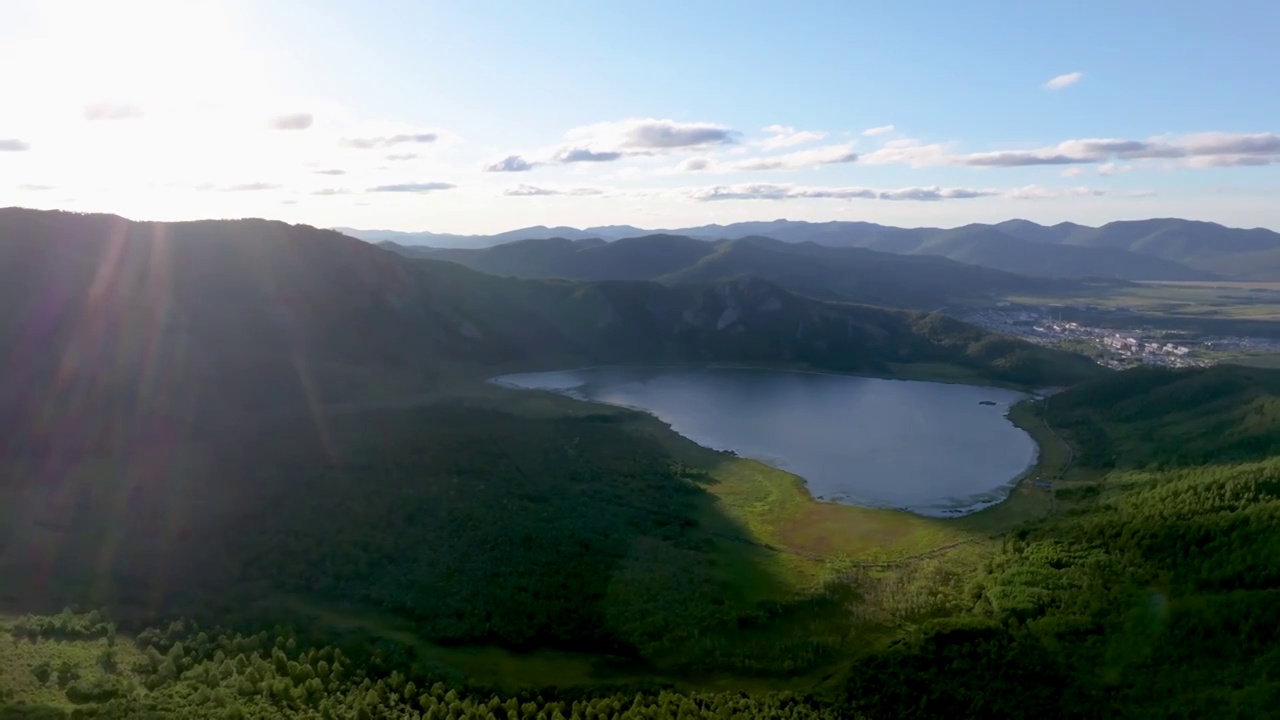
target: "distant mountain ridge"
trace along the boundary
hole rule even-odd
[[[955,228],[902,228],[857,221],[816,222],[779,220],[644,231],[628,225],[576,228],[535,226],[488,236],[473,236],[339,229],[343,232],[373,242],[388,240],[404,246],[425,245],[440,248],[484,248],[512,241],[558,237],[571,240],[600,239],[608,241],[653,234],[679,235],[708,241],[763,236],[788,243],[810,242],[831,247],[857,247],[909,255],[935,255],[1004,271],[1043,277],[1109,277],[1130,280],[1202,280],[1223,279],[1280,281],[1280,234],[1263,228],[1240,229],[1207,222],[1168,218],[1133,221],[1116,221],[1096,228],[1067,222],[1049,226],[1019,219],[993,224],[973,224]]]
[[[554,238],[518,240],[483,249],[439,249],[405,246],[384,241],[378,245],[404,255],[456,262],[485,273],[533,279],[556,278],[585,281],[654,281],[676,286],[722,282],[746,275],[760,278],[796,293],[814,298],[920,310],[936,310],[949,304],[1000,295],[1069,288],[1075,281],[1034,278],[933,256],[909,256],[861,248],[824,246],[811,242],[790,243],[759,236],[717,241],[667,234],[656,234],[615,240]]]

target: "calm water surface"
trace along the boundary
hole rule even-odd
[[[1004,499],[1017,478],[1036,460],[1037,448],[1032,438],[1004,417],[1012,404],[1027,396],[1015,391],[987,387],[763,370],[623,368],[590,369],[506,375],[493,380],[509,387],[555,391],[581,399],[645,410],[671,425],[675,431],[707,447],[735,452],[804,477],[812,496],[821,499],[875,507],[899,508],[929,516],[950,516],[972,512]]]

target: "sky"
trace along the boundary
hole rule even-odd
[[[907,226],[949,226],[1009,219],[1093,224],[1148,217],[1188,217],[1236,226],[1280,228],[1280,2],[1256,1],[903,2],[875,3],[733,0],[468,0],[462,3],[426,0],[6,0],[0,7],[0,66],[6,69],[0,116],[0,204],[122,214],[137,219],[264,217],[318,226],[489,233],[532,225],[675,227],[752,220],[860,220]]]

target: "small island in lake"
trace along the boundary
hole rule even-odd
[[[997,405],[996,401],[987,400],[978,401],[980,405],[993,406]]]

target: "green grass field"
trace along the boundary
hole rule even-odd
[[[1280,353],[1259,353],[1255,354],[1233,355],[1222,358],[1224,362],[1246,366],[1267,369],[1280,369]]]
[[[69,711],[76,708],[77,690],[105,683],[119,683],[126,688],[137,684],[131,669],[143,659],[143,655],[128,638],[97,637],[33,638],[14,631],[23,621],[21,616],[0,615],[0,709],[7,703],[46,707]]]
[[[1018,296],[1005,298],[1012,302],[1032,305],[1069,304],[1094,305],[1104,308],[1126,308],[1135,313],[1201,319],[1268,320],[1280,319],[1280,283],[1218,282],[1143,282],[1130,285],[1096,284],[1092,289],[1068,295]]]

